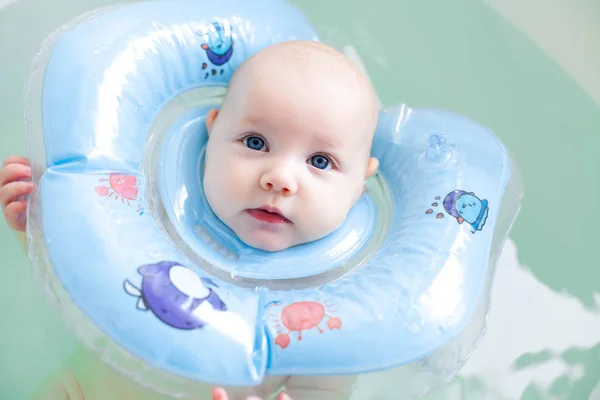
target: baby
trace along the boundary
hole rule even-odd
[[[342,224],[352,206],[362,194],[365,180],[375,172],[379,163],[369,155],[378,115],[377,98],[365,74],[341,53],[321,43],[302,41],[290,41],[268,47],[243,63],[233,76],[220,111],[212,110],[208,113],[206,123],[209,135],[206,151],[204,185],[207,199],[214,213],[248,245],[268,251],[277,251],[319,239],[332,232]]]
[[[205,158],[204,190],[210,206],[217,216],[244,242],[250,246],[267,251],[278,251],[325,237],[342,224],[351,208],[364,192],[364,182],[377,170],[378,162],[370,153],[378,115],[378,101],[367,76],[352,62],[341,53],[321,43],[305,41],[289,41],[268,47],[246,60],[232,76],[222,106],[207,113],[206,124],[209,135]],[[0,173],[0,199],[5,217],[12,228],[21,232],[25,230],[26,201],[22,197],[32,193],[31,170],[27,160],[20,157],[9,157]],[[331,379],[291,378],[285,382],[289,394],[296,400],[345,398],[336,396]],[[227,394],[221,388],[213,390],[213,399],[227,400]]]

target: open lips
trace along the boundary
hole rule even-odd
[[[246,211],[249,215],[258,220],[262,222],[273,223],[291,223],[291,221],[284,216],[282,212],[279,209],[271,207],[265,206],[260,208],[250,209]]]

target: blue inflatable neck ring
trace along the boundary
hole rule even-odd
[[[28,126],[31,159],[44,167],[33,176],[38,189],[31,198],[28,230],[32,260],[43,272],[79,337],[125,373],[162,391],[181,394],[191,382],[243,386],[259,385],[267,375],[329,375],[362,374],[410,365],[442,383],[470,353],[477,340],[469,340],[466,346],[455,345],[469,326],[475,326],[477,339],[485,323],[486,300],[491,283],[494,234],[502,240],[508,232],[495,230],[508,183],[512,177],[512,163],[504,146],[490,130],[464,117],[447,112],[398,106],[381,111],[371,154],[380,160],[380,176],[389,189],[389,196],[364,195],[341,228],[323,240],[271,255],[243,246],[214,218],[202,197],[200,156],[205,138],[203,117],[207,107],[193,107],[172,120],[158,144],[152,168],[145,168],[153,124],[174,99],[197,88],[226,85],[234,70],[248,57],[271,44],[292,39],[318,40],[313,28],[297,9],[280,0],[259,0],[249,3],[233,0],[215,2],[182,0],[134,3],[88,16],[55,34],[36,59],[28,85]],[[359,267],[336,279],[306,282],[291,290],[281,290],[266,283],[301,280],[331,274],[341,262],[374,248]],[[382,205],[389,206],[390,216],[383,219],[385,240],[374,240],[382,214]],[[313,263],[305,263],[305,254],[320,256]],[[207,237],[217,238],[218,247],[207,245]],[[239,285],[245,278],[260,284]],[[512,221],[517,213],[513,210],[505,217]],[[350,232],[356,237],[344,243]]]
[[[224,224],[213,213],[204,195],[203,184],[203,158],[207,135],[204,116],[207,108],[201,107],[186,113],[170,126],[164,137],[158,163],[161,167],[156,180],[162,203],[168,216],[165,224],[172,224],[177,233],[177,237],[199,258],[232,276],[232,283],[238,278],[253,280],[269,288],[268,281],[293,280],[303,279],[315,283],[321,279],[311,277],[328,272],[339,267],[358,253],[372,240],[377,220],[377,206],[368,194],[363,195],[350,212],[344,223],[334,232],[320,240],[273,253],[259,250],[245,244]],[[339,271],[335,276],[344,275],[345,271]]]

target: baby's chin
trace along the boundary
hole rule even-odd
[[[278,252],[306,242],[292,238],[287,235],[279,233],[264,231],[260,231],[249,234],[238,233],[238,237],[246,244],[251,247],[268,252]]]
[[[230,227],[242,242],[251,247],[268,252],[276,252],[304,244],[318,241],[337,229],[339,225],[333,225],[316,227],[312,226],[313,229],[306,230],[298,229],[298,227],[293,225],[288,225],[284,227],[277,226],[270,230],[268,226],[260,228],[251,225],[241,224],[236,226],[233,223]]]

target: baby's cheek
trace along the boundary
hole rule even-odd
[[[323,234],[329,234],[340,226],[343,222],[352,205],[351,194],[342,195],[343,191],[329,190],[316,201],[313,207],[313,219],[316,229],[326,232]]]
[[[244,160],[235,159],[231,158],[224,167],[223,170],[223,183],[227,182],[230,187],[230,190],[240,194],[248,190],[252,187],[257,187],[259,183],[258,174],[257,172],[258,168],[250,163],[244,162]]]
[[[258,183],[256,167],[238,159],[231,158],[222,164],[217,172],[216,170],[213,184],[219,188],[214,191],[219,192],[219,197],[218,201],[222,203],[221,207],[226,208],[223,212],[234,213],[238,212],[240,208],[246,208],[256,202],[253,196],[257,189]]]
[[[226,188],[230,187],[233,184],[237,183],[237,178],[239,167],[234,162],[232,157],[228,157],[224,154],[214,154],[209,160],[211,161],[207,164],[206,173],[210,174],[209,179],[216,185]]]
[[[228,193],[230,186],[225,178],[225,170],[216,165],[212,165],[206,167],[204,179],[204,189],[208,202],[213,209],[218,215],[222,205],[222,199],[229,197]]]

